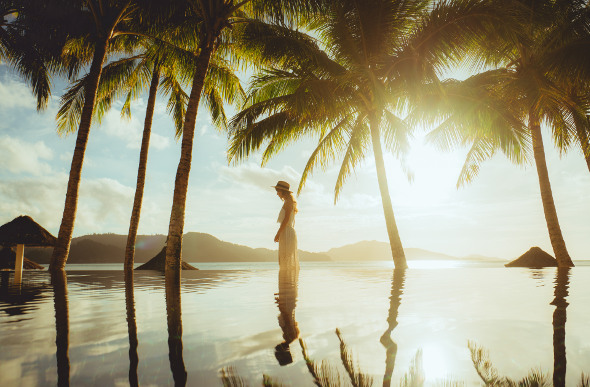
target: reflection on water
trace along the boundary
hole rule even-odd
[[[278,295],[275,299],[279,309],[278,321],[283,333],[283,337],[284,341],[275,347],[275,356],[280,365],[283,366],[293,362],[293,358],[290,349],[290,344],[299,337],[300,332],[295,317],[295,309],[297,301],[297,291],[299,276],[299,269],[289,270],[291,269],[280,269],[278,283],[279,289]]]
[[[183,357],[182,328],[181,305],[181,280],[179,271],[167,271],[165,276],[166,296],[166,306],[168,329],[168,341],[170,366],[175,384],[175,386],[185,386],[187,379],[187,372],[185,366]]]
[[[0,310],[10,316],[20,316],[21,320],[27,317],[23,316],[31,312],[42,299],[48,287],[48,283],[30,283],[11,280],[10,275],[15,273],[8,271],[0,271]]]
[[[565,340],[566,334],[565,328],[567,318],[566,311],[568,304],[566,298],[568,295],[570,268],[558,268],[555,279],[555,288],[554,293],[555,297],[551,304],[555,306],[552,323],[553,327],[553,341],[554,363],[553,380],[554,386],[565,386],[566,376],[566,365],[567,365]]]
[[[55,319],[56,337],[55,341],[56,345],[56,352],[58,380],[57,381],[58,386],[70,386],[70,370],[69,347],[69,314],[68,295],[67,280],[65,272],[61,271],[51,274],[51,284],[53,289],[54,297]]]
[[[388,327],[381,337],[380,341],[386,349],[385,370],[383,381],[383,386],[386,387],[391,385],[392,374],[395,366],[395,361],[397,353],[397,345],[391,338],[392,332],[398,324],[398,313],[401,302],[401,298],[403,291],[403,287],[405,279],[406,269],[397,268],[393,270],[390,301],[389,311],[387,319]]]
[[[130,364],[129,371],[129,386],[139,386],[138,377],[138,369],[139,359],[137,351],[138,346],[137,329],[136,315],[134,293],[134,274],[133,270],[125,271],[125,293],[126,317],[128,329],[129,343],[129,360]]]
[[[125,277],[122,271],[79,271],[60,276],[25,271],[20,289],[11,286],[9,277],[0,272],[0,385],[157,385],[220,386],[224,381],[246,385],[276,385],[309,386],[335,378],[331,385],[350,385],[353,379],[364,385],[450,385],[449,378],[464,386],[481,385],[484,369],[477,364],[489,364],[503,381],[545,380],[555,385],[578,386],[582,372],[590,372],[590,338],[587,321],[590,316],[590,268],[528,270],[496,268],[410,269],[400,271],[384,268],[309,266],[294,275],[266,268],[237,270],[184,272],[182,280],[148,272]],[[482,349],[479,363],[470,356],[469,339],[474,350]],[[268,297],[278,289],[275,302]],[[20,293],[34,296],[15,298]],[[537,376],[529,370],[541,369]],[[21,314],[8,313],[13,308]]]

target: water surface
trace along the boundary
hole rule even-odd
[[[583,372],[590,374],[590,266],[580,265],[571,269],[507,269],[498,264],[447,263],[435,266],[422,263],[403,272],[393,270],[391,263],[303,264],[299,275],[280,276],[275,264],[199,264],[202,270],[183,273],[179,291],[166,289],[164,275],[154,272],[135,272],[133,286],[126,285],[119,265],[70,265],[66,278],[52,278],[47,272],[25,271],[20,287],[13,284],[13,273],[0,272],[0,386],[74,385],[121,386],[130,385],[157,386],[175,385],[222,386],[221,370],[235,373],[251,386],[262,385],[263,373],[288,386],[314,386],[314,379],[304,359],[303,344],[308,358],[319,364],[324,361],[340,374],[342,385],[351,385],[341,359],[341,339],[361,371],[371,377],[374,385],[398,385],[413,367],[428,386],[454,382],[469,386],[481,384],[468,345],[484,349],[499,374],[519,381],[536,368],[558,384],[577,385]]]

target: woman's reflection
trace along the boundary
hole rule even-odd
[[[567,318],[566,313],[567,306],[569,305],[566,299],[568,295],[570,268],[567,267],[557,268],[555,283],[554,293],[555,299],[550,303],[556,307],[553,316],[552,325],[553,323],[553,339],[554,363],[553,382],[554,386],[565,386],[566,367],[565,327]]]
[[[279,269],[279,290],[278,295],[275,299],[279,309],[278,321],[283,333],[283,337],[284,341],[275,347],[275,356],[281,366],[289,364],[293,362],[292,355],[290,351],[290,344],[299,337],[299,330],[298,325],[295,319],[295,310],[297,298],[297,293],[299,273],[299,269],[284,269]]]
[[[65,270],[51,273],[51,283],[53,288],[56,326],[56,352],[58,376],[58,386],[69,386],[70,371],[69,350],[69,312],[68,299],[67,280]]]
[[[137,332],[136,315],[134,296],[134,274],[132,270],[125,271],[125,290],[126,310],[128,330],[129,340],[129,358],[130,362],[129,375],[129,380],[130,386],[138,386],[138,376],[137,372],[138,368],[138,354],[137,350],[138,346]]]
[[[403,293],[403,288],[405,280],[406,269],[402,268],[396,269],[393,272],[392,281],[389,312],[387,320],[388,324],[388,328],[381,337],[380,341],[386,349],[386,365],[383,380],[383,386],[387,387],[391,385],[391,379],[395,365],[395,363],[397,352],[397,345],[391,338],[391,333],[398,324],[397,320],[398,312],[401,302],[401,297]]]
[[[167,270],[165,276],[166,301],[168,332],[169,359],[174,381],[176,386],[186,386],[187,374],[183,358],[182,330],[181,309],[181,298],[180,273],[171,270]]]

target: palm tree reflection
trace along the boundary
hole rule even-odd
[[[56,326],[56,352],[58,376],[58,386],[69,386],[70,371],[69,350],[69,312],[68,299],[67,280],[65,271],[59,270],[51,273],[51,283],[53,288]]]
[[[398,312],[401,302],[401,297],[403,293],[403,288],[405,280],[406,270],[403,268],[397,268],[393,270],[391,291],[389,312],[387,320],[388,324],[388,327],[379,340],[386,349],[386,365],[383,380],[383,386],[387,387],[391,385],[391,380],[395,364],[397,352],[397,345],[391,338],[391,333],[398,324],[397,320]]]
[[[554,299],[550,304],[555,306],[552,323],[553,327],[554,372],[553,373],[553,380],[554,386],[565,386],[566,366],[565,327],[567,318],[566,313],[567,306],[569,305],[566,299],[568,295],[570,268],[566,267],[557,268],[555,280]]]
[[[555,306],[552,323],[553,327],[553,352],[554,358],[553,385],[558,387],[565,386],[566,380],[566,364],[567,366],[565,340],[566,311],[568,304],[566,298],[569,294],[568,290],[569,286],[569,279],[571,271],[570,267],[561,267],[556,270],[554,293],[554,300],[549,304]],[[484,349],[473,342],[469,342],[469,348],[471,352],[471,357],[476,370],[485,385],[501,385],[514,386],[529,385],[538,386],[549,385],[548,374],[545,374],[540,370],[531,369],[526,377],[519,381],[500,376],[498,372],[493,366],[489,358],[489,353]],[[578,386],[590,386],[590,380],[585,374],[582,374]]]
[[[128,330],[129,340],[129,358],[130,362],[129,375],[129,382],[130,386],[138,386],[138,376],[137,372],[139,360],[137,350],[138,345],[137,332],[136,315],[134,299],[134,274],[132,270],[125,270],[125,290],[126,310]]]
[[[295,309],[297,300],[297,296],[299,273],[299,269],[281,269],[279,272],[279,290],[278,295],[275,299],[280,312],[278,319],[279,324],[283,332],[283,337],[284,341],[275,347],[275,356],[281,366],[294,362],[290,351],[290,344],[299,337],[299,330],[298,325],[295,319]]]
[[[180,271],[167,270],[165,276],[166,301],[168,332],[169,359],[174,381],[176,386],[186,386],[187,374],[183,358],[182,330],[181,305]]]

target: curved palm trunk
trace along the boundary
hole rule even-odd
[[[574,265],[569,255],[563,238],[558,219],[549,179],[542,138],[538,114],[533,109],[529,113],[529,128],[532,134],[533,148],[534,155],[539,181],[541,195],[545,217],[552,246],[559,267],[572,267]]]
[[[184,221],[188,183],[191,165],[195,123],[201,94],[213,49],[211,42],[202,47],[197,60],[195,73],[184,122],[180,161],[177,170],[173,200],[171,212],[167,242],[166,255],[166,271],[171,270],[180,272],[181,268],[182,237],[183,235]]]
[[[577,127],[577,136],[581,146],[587,165],[589,172],[590,170],[590,141],[588,137],[588,134],[584,128]]]
[[[88,77],[88,83],[85,89],[84,104],[82,111],[70,172],[65,201],[64,210],[56,244],[52,254],[49,271],[63,270],[68,257],[73,230],[75,221],[81,173],[91,124],[98,86],[102,71],[102,66],[106,53],[107,42],[106,40],[96,45]]]
[[[383,209],[387,227],[388,233],[394,264],[396,268],[407,268],[407,264],[402,244],[394,216],[392,205],[389,192],[381,144],[380,140],[379,123],[377,117],[370,117],[370,127],[378,180],[382,201]]]
[[[156,97],[160,75],[157,63],[154,67],[150,86],[142,140],[140,154],[136,188],[129,229],[125,254],[124,270],[129,271],[133,270],[135,247],[143,197],[148,156],[150,137]]]

